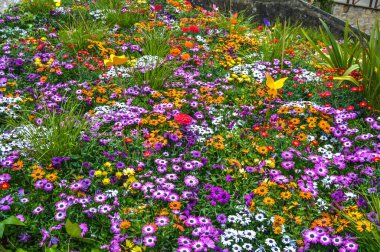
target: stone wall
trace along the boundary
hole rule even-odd
[[[345,21],[344,21],[325,12],[316,7],[311,5],[304,1],[300,0],[231,0],[231,8],[233,12],[240,11],[244,11],[247,16],[253,16],[253,20],[262,23],[263,18],[266,18],[273,22],[276,18],[285,19],[289,19],[293,23],[300,22],[305,26],[317,27],[321,24],[319,19],[322,19],[337,36],[342,35],[345,27]],[[192,0],[193,4],[202,6],[207,9],[211,9],[212,3],[219,7],[223,11],[230,11],[230,0]]]
[[[350,24],[354,27],[357,27],[357,23],[359,23],[359,27],[361,31],[363,31],[367,33],[370,33],[371,28],[373,27],[376,19],[380,21],[380,10],[373,10],[356,6],[349,6],[341,4],[335,4],[333,7],[332,14],[337,17],[343,20],[344,20],[348,19]]]

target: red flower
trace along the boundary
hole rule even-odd
[[[184,32],[189,32],[190,30],[191,29],[187,27],[183,27],[182,30]]]
[[[347,107],[346,110],[349,111],[353,111],[354,110],[354,106],[351,105]]]
[[[192,119],[193,118],[186,114],[177,114],[174,118],[174,120],[178,123],[183,125],[187,125],[191,123]]]
[[[298,147],[300,145],[300,141],[296,140],[293,140],[292,143],[293,146]]]
[[[367,102],[363,101],[362,100],[359,104],[359,106],[363,108],[367,106]]]
[[[160,5],[155,5],[154,7],[154,11],[161,11],[162,10],[162,6]]]
[[[199,32],[199,28],[200,27],[196,26],[191,25],[189,28],[190,31],[194,33],[198,33]]]
[[[261,31],[262,29],[263,31],[263,26],[258,26],[257,29]]]
[[[10,186],[7,182],[3,182],[2,184],[1,182],[0,188],[3,190],[5,190],[9,188]]]

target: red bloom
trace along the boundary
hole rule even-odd
[[[5,190],[9,188],[10,186],[7,182],[3,182],[2,184],[1,182],[0,188],[3,190]]]
[[[292,143],[293,146],[298,147],[300,144],[301,143],[297,140],[293,140]]]
[[[191,30],[187,27],[183,27],[182,30],[184,32],[189,32]]]
[[[183,125],[187,125],[191,123],[192,119],[193,118],[186,114],[177,114],[174,118],[174,120],[178,123]]]
[[[359,106],[363,108],[367,106],[367,102],[363,101],[362,100],[359,104]]]
[[[161,11],[162,10],[162,6],[160,5],[155,5],[154,7],[154,11]]]
[[[263,26],[258,26],[257,29],[261,31],[262,29],[263,31]]]
[[[199,32],[199,28],[200,27],[196,26],[191,25],[189,28],[190,31],[194,33],[198,33]]]

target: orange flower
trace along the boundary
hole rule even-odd
[[[126,220],[125,220],[121,222],[119,226],[121,229],[128,229],[131,225],[130,221]]]
[[[193,47],[193,43],[189,41],[186,41],[184,44],[184,46],[188,48],[192,48]]]
[[[170,50],[170,54],[171,54],[176,57],[177,56],[181,54],[181,50],[177,48],[172,49]]]
[[[186,53],[184,54],[182,54],[181,57],[183,60],[187,61],[191,59],[191,58],[190,54]]]
[[[169,209],[176,210],[180,210],[181,206],[181,203],[177,201],[172,201],[174,202],[171,202],[169,206],[171,208]]]
[[[255,189],[254,188],[254,193],[259,195],[262,196],[266,196],[264,195],[268,194],[268,188],[264,186],[261,186],[259,187]]]
[[[31,175],[33,179],[37,180],[38,179],[42,179],[44,174],[46,173],[44,171],[40,169],[35,169],[37,170],[33,170],[32,175]]]
[[[21,160],[19,160],[13,164],[12,171],[14,171],[21,170],[23,167],[23,161]]]
[[[281,192],[280,196],[281,194],[281,198],[285,199],[289,199],[292,195],[291,192],[287,191],[283,192]]]
[[[263,199],[264,204],[267,205],[274,205],[275,203],[274,199],[270,197],[267,197]]]
[[[279,226],[283,225],[285,222],[285,218],[283,218],[283,217],[279,215],[275,215],[274,218],[274,225]]]
[[[299,194],[300,197],[304,199],[309,199],[313,196],[312,195],[310,192],[306,192],[300,191]]]
[[[184,232],[184,227],[178,224],[174,224],[173,227],[178,229],[182,232]]]

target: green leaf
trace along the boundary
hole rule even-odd
[[[27,252],[27,251],[21,248],[19,248],[15,251],[18,252]]]
[[[5,224],[4,223],[0,223],[0,238],[4,237],[3,236],[4,230],[5,228]]]
[[[25,224],[19,220],[19,219],[14,216],[10,216],[10,217],[2,221],[1,223],[8,225],[16,225],[25,226]]]
[[[82,239],[81,232],[81,230],[78,224],[76,223],[72,223],[68,218],[67,220],[65,226],[66,231],[70,236],[75,238]]]

